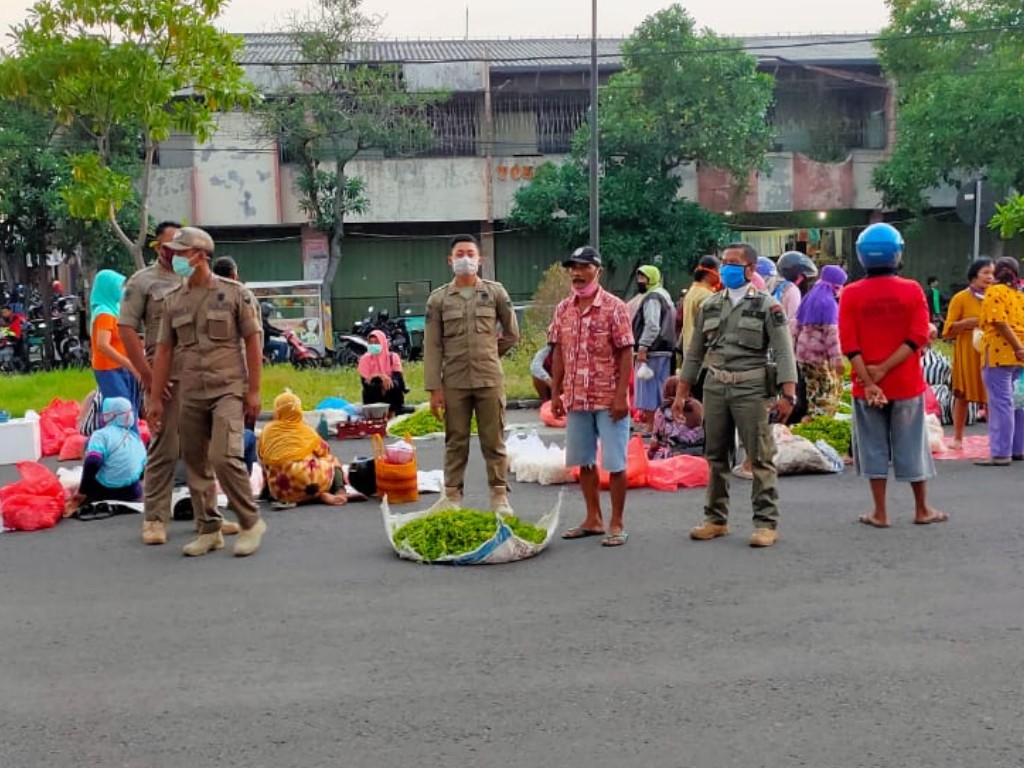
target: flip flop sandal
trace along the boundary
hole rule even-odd
[[[601,544],[604,547],[616,547],[624,545],[628,539],[628,533],[624,531],[623,532],[607,535],[602,539]]]
[[[888,524],[881,524],[870,515],[862,515],[858,517],[858,522],[865,525],[880,529],[885,529],[891,526]]]
[[[1000,467],[1009,466],[1011,463],[1011,459],[988,459],[984,460],[980,460],[973,462],[977,466]]]
[[[919,525],[927,525],[945,522],[949,520],[949,514],[942,512],[938,512],[930,517],[922,520],[914,520],[914,524]]]
[[[561,535],[561,539],[570,540],[597,536],[605,536],[605,530],[597,531],[586,529],[580,526],[575,526],[564,531]]]

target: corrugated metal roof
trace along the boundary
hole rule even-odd
[[[381,41],[360,44],[349,58],[353,61],[408,63],[439,63],[463,61],[489,61],[493,69],[555,69],[590,66],[590,41],[586,38],[572,39],[466,40]],[[868,65],[878,62],[871,33],[860,35],[819,35],[742,38],[746,50],[764,60],[783,59],[801,64]],[[242,60],[248,65],[295,64],[301,57],[288,33],[254,33],[243,35],[245,46]],[[602,68],[620,69],[622,39],[598,39],[598,51]]]

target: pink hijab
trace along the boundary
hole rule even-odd
[[[402,371],[401,361],[397,354],[390,352],[387,337],[382,331],[376,330],[369,333],[368,340],[372,343],[378,343],[381,347],[381,353],[376,355],[367,352],[360,357],[358,365],[358,371],[361,378],[368,381],[376,377],[393,375],[393,373]]]

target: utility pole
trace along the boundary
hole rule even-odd
[[[599,78],[597,44],[597,0],[592,0],[591,60],[590,73],[590,133],[589,164],[590,245],[596,249],[600,250],[599,161],[598,108],[598,84]]]

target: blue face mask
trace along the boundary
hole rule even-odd
[[[737,289],[745,285],[748,281],[745,274],[745,267],[741,265],[728,264],[722,266],[719,271],[720,277],[723,284],[730,289]]]
[[[172,270],[177,274],[188,279],[193,274],[194,268],[190,263],[188,258],[176,255],[172,259]]]
[[[373,355],[378,355],[382,353],[382,345],[378,344],[368,344],[368,352]]]

